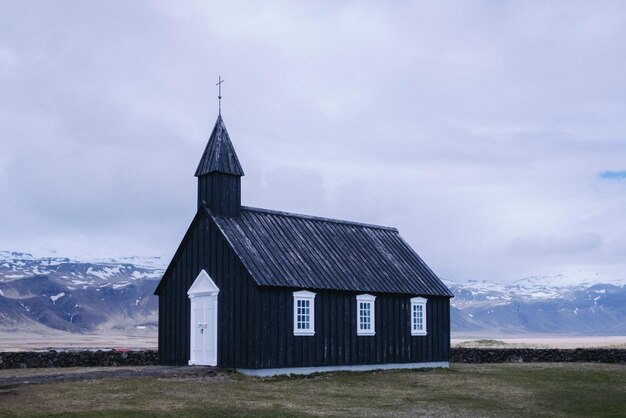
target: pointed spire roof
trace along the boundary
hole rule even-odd
[[[217,119],[209,140],[195,174],[196,177],[213,172],[219,172],[243,177],[244,173],[237,156],[220,113]]]

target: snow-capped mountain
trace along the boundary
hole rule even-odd
[[[601,283],[594,279],[559,276],[530,277],[510,283],[497,283],[485,281],[469,281],[465,283],[446,283],[456,296],[451,302],[452,331],[459,333],[490,333],[494,334],[553,333],[591,335],[626,335],[626,287],[620,280],[614,284]]]
[[[52,279],[63,281],[76,288],[83,288],[106,285],[124,286],[141,279],[159,279],[163,271],[161,259],[157,257],[148,258],[132,257],[124,257],[117,259],[103,259],[87,261],[80,261],[62,257],[45,257],[37,258],[28,253],[0,251],[0,282],[8,281],[36,276],[47,276]]]
[[[548,299],[565,298],[573,292],[582,291],[595,285],[607,283],[600,280],[590,280],[586,277],[557,275],[555,276],[534,276],[515,281],[511,283],[499,283],[484,281],[470,280],[464,283],[460,283],[447,281],[446,284],[450,287],[456,289],[455,305],[459,308],[484,304],[505,303],[517,299],[532,300],[536,301]],[[610,283],[618,286],[626,284],[624,279]]]
[[[155,333],[158,317],[158,302],[153,293],[164,270],[164,262],[159,258],[124,257],[115,259],[81,260],[59,257],[38,257],[25,253],[0,251],[0,330],[18,332],[26,328],[48,327],[73,332],[102,332],[113,329],[123,333],[138,329]],[[510,283],[499,283],[484,281],[470,281],[463,283],[445,282],[455,295],[451,302],[452,335],[492,335],[538,333],[590,335],[626,335],[626,284],[618,282],[610,284],[600,282],[592,276],[575,277],[561,275],[531,277]]]
[[[158,308],[156,297],[152,294],[163,272],[162,261],[157,258],[126,257],[118,259],[108,259],[84,261],[61,257],[36,257],[27,253],[0,251],[0,329],[18,331],[25,329],[36,329],[41,326],[74,332],[94,332],[100,330],[114,328],[118,330],[156,328]]]

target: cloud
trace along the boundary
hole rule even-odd
[[[14,68],[18,65],[18,61],[17,54],[11,49],[7,47],[0,44],[0,72],[12,70]]]
[[[564,237],[544,236],[535,236],[518,238],[512,241],[509,247],[510,254],[519,257],[540,257],[556,255],[569,255],[587,252],[598,249],[602,243],[602,236],[595,233],[579,233],[573,235]]]
[[[52,250],[71,256],[89,249],[99,256],[126,254],[172,256],[196,208],[194,172],[218,112],[214,82],[223,75],[223,115],[246,175],[243,179],[243,204],[395,226],[437,273],[452,279],[479,278],[504,280],[563,271],[570,266],[615,274],[626,269],[620,250],[626,224],[626,197],[614,179],[622,179],[623,171],[607,171],[607,167],[621,167],[626,157],[626,74],[626,7],[622,2],[545,4],[479,2],[460,6],[441,3],[383,3],[343,2],[289,3],[199,2],[68,2],[60,5],[41,2],[0,4],[0,217],[3,221],[0,248],[34,251]]]

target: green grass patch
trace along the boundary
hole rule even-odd
[[[254,378],[236,374],[224,374],[213,380],[200,376],[107,378],[69,382],[28,385],[0,388],[0,416],[126,417],[165,416],[243,416],[268,417],[320,416],[511,416],[528,417],[623,416],[626,409],[626,366],[620,365],[577,363],[534,363],[524,364],[452,365],[450,369],[437,369],[410,371],[350,372],[320,374],[309,378]]]

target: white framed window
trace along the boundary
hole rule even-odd
[[[375,335],[375,302],[376,296],[366,294],[356,295],[357,335],[366,336],[371,336]]]
[[[427,320],[426,309],[427,299],[420,297],[411,298],[410,320],[411,324],[411,335],[416,336],[423,335],[427,335]]]
[[[294,324],[294,335],[299,336],[313,336],[315,333],[315,293],[303,290],[304,291],[297,291],[293,292],[294,304],[293,312]]]

